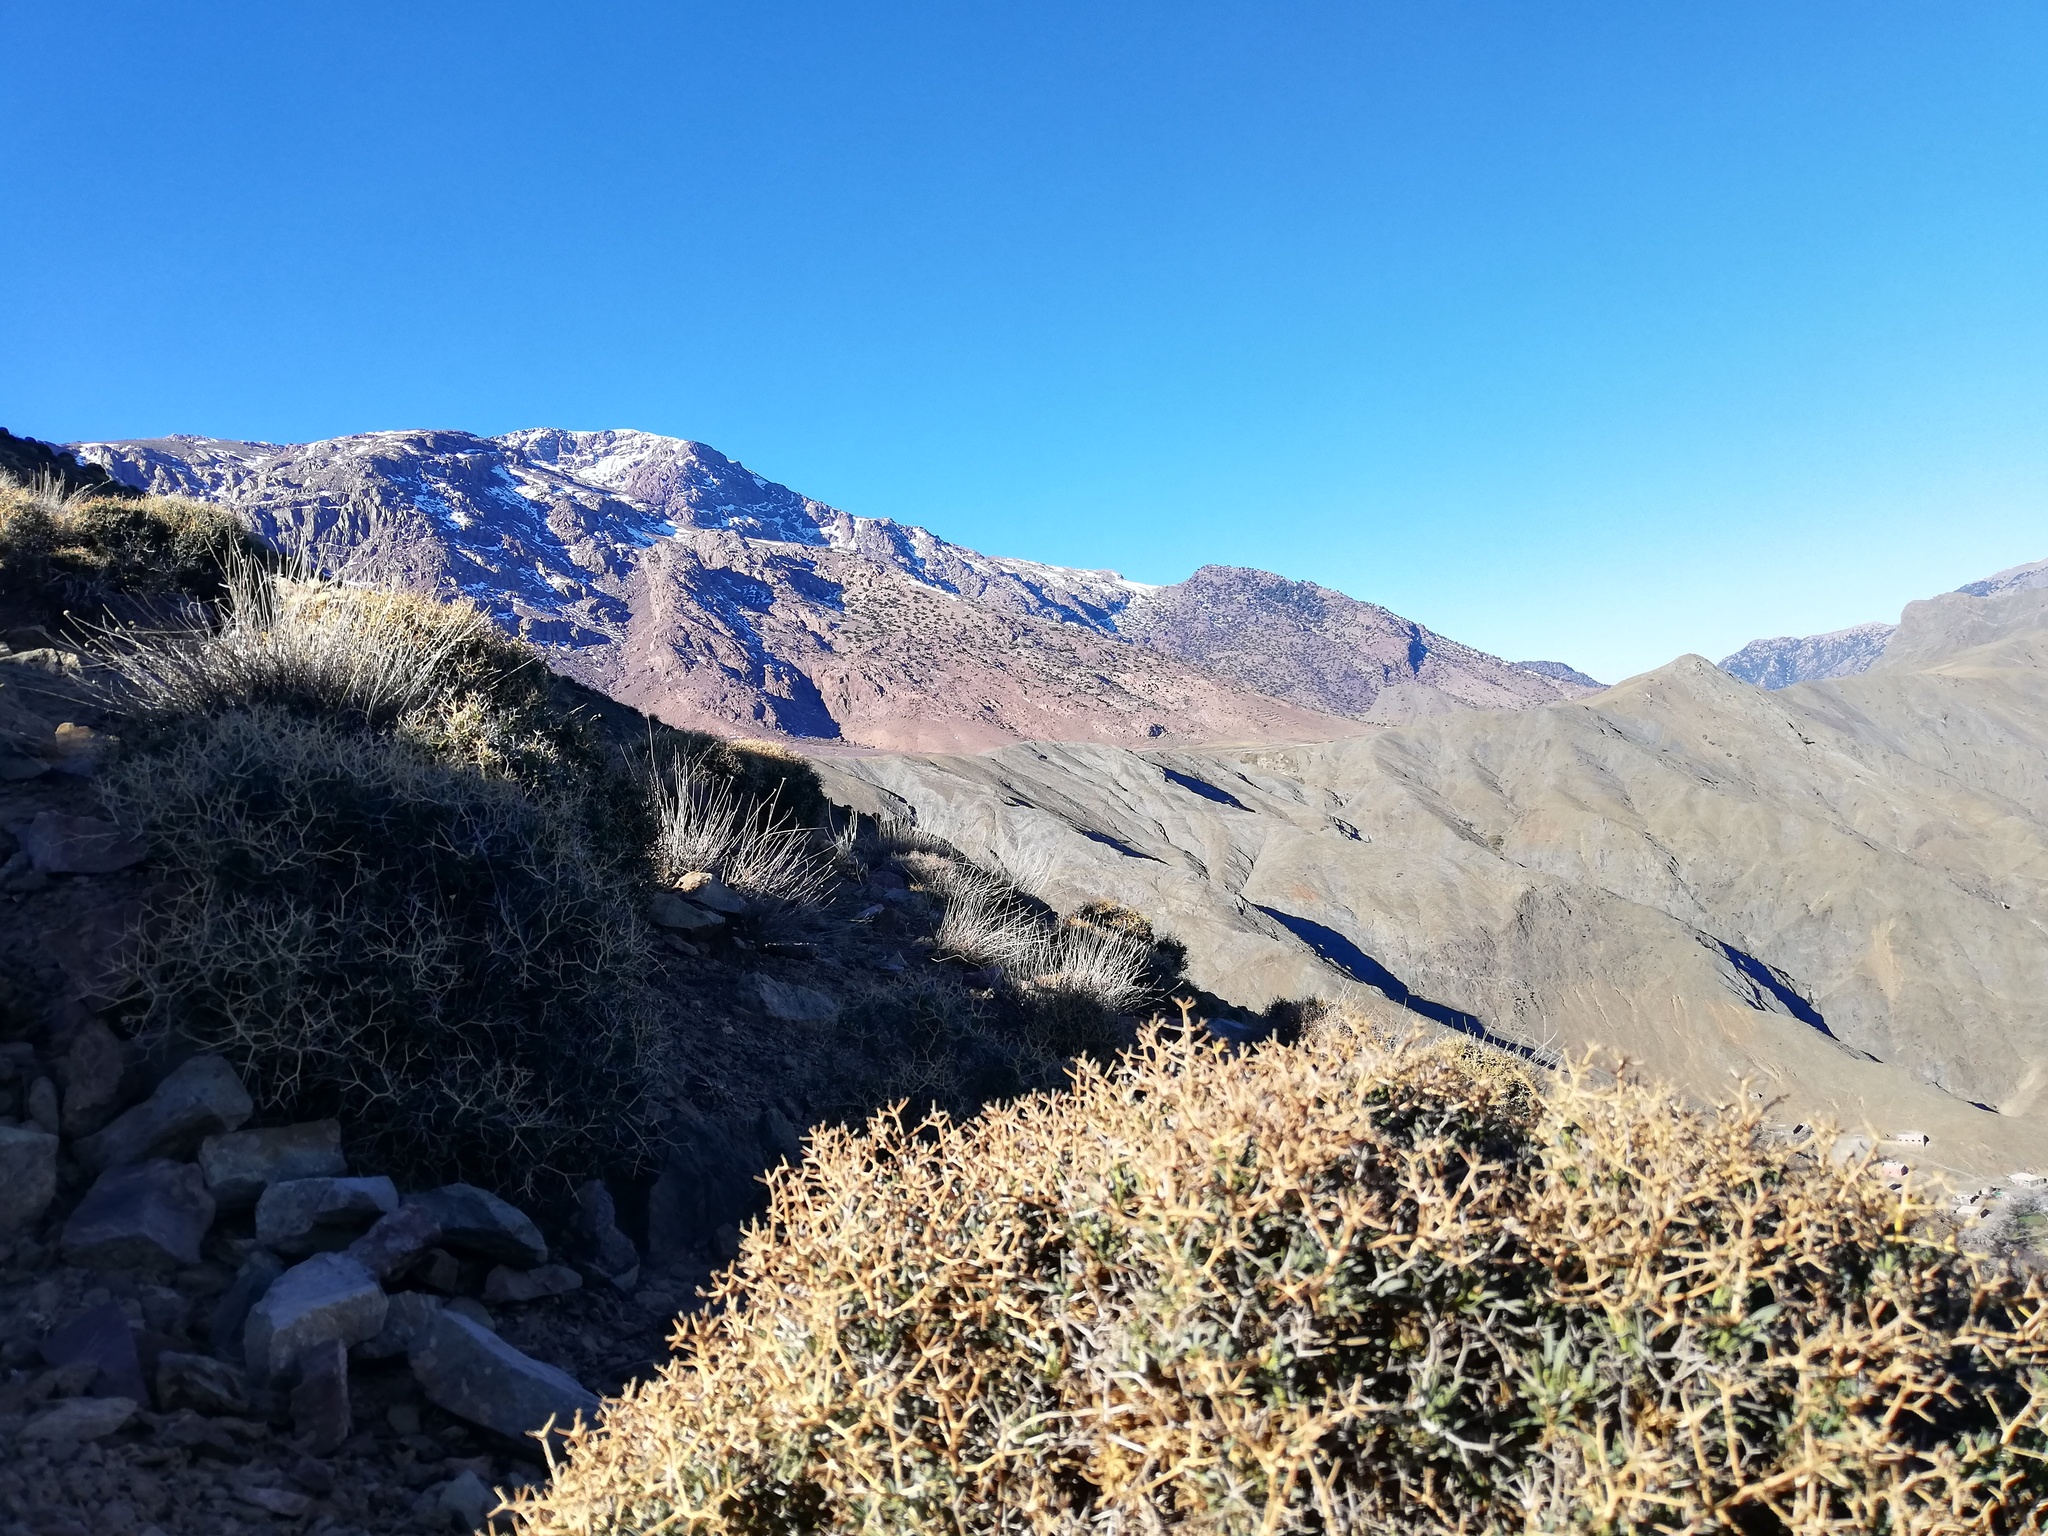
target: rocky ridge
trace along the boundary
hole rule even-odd
[[[1020,739],[1125,741],[1321,740],[1438,707],[1520,707],[1582,692],[1585,682],[1485,656],[1378,608],[1305,583],[1213,566],[1177,586],[1151,588],[1115,575],[983,555],[888,519],[856,518],[769,481],[701,444],[643,433],[530,430],[487,439],[457,432],[389,432],[293,446],[187,438],[76,445],[77,454],[130,486],[231,504],[268,540],[427,593],[471,596],[503,627],[537,645],[559,671],[678,725],[879,747],[967,751]],[[1233,594],[1225,622],[1203,608],[1225,590]]]
[[[1802,637],[1786,636],[1755,640],[1719,662],[1721,669],[1763,688],[1778,689],[1798,683],[1857,675],[1877,665],[1885,657],[1898,625],[1873,622],[1819,635]],[[2048,560],[2014,567],[1956,589],[1956,596],[1983,598],[2010,591],[2035,590],[2048,585]],[[1924,606],[1916,603],[1907,612]]]
[[[2048,856],[2048,591],[2015,587],[1984,599],[1956,593],[1910,609],[1886,663],[1857,676],[1764,693],[1691,656],[1591,697],[1514,713],[1441,715],[1356,740],[1286,748],[1127,751],[1089,744],[1011,748],[974,759],[887,755],[830,762],[828,785],[846,803],[907,816],[981,859],[1051,872],[1056,904],[1099,893],[1129,904],[1188,945],[1190,977],[1240,1006],[1357,990],[1391,998],[1423,1020],[1491,1035],[1517,1049],[1616,1052],[1707,1101],[1748,1079],[1792,1120],[1834,1119],[1852,1130],[1926,1132],[1932,1158],[1966,1183],[2048,1168],[2048,978],[2038,924]]]

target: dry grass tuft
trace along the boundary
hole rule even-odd
[[[736,890],[761,902],[799,907],[817,903],[834,881],[834,860],[808,827],[801,826],[781,806],[774,790],[764,799],[749,799],[729,775],[719,772],[705,757],[673,757],[667,774],[654,780],[652,788],[656,826],[654,856],[658,877],[671,883],[694,871],[711,871]]]
[[[51,620],[73,610],[94,618],[112,605],[147,609],[153,606],[188,612],[187,604],[220,597],[224,564],[256,549],[232,515],[203,503],[161,497],[115,499],[73,490],[48,477],[24,486],[0,477],[0,594],[38,608]]]
[[[1027,1099],[965,1123],[876,1118],[864,1134],[821,1130],[802,1168],[771,1174],[772,1204],[706,1310],[681,1325],[678,1360],[574,1435],[550,1488],[517,1498],[511,1522],[527,1536],[670,1532],[1785,1532],[1788,1536],[2040,1532],[2048,1497],[2048,1300],[2034,1281],[1913,1235],[1919,1207],[1856,1170],[1771,1141],[1750,1107],[1686,1113],[1654,1089],[1565,1077],[1535,1100],[1451,1050],[1395,1045],[1326,1019],[1308,1044],[1235,1054],[1153,1032],[1122,1071],[1079,1066],[1073,1093]]]

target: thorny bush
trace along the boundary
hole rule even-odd
[[[1299,1045],[1233,1054],[1155,1029],[1119,1070],[1078,1065],[1073,1092],[1025,1099],[967,1122],[875,1118],[864,1133],[820,1131],[802,1168],[772,1174],[772,1202],[705,1310],[680,1325],[677,1360],[573,1435],[551,1486],[514,1499],[513,1524],[527,1536],[676,1532],[1784,1532],[1799,1536],[2040,1531],[2048,1501],[2048,1306],[2038,1283],[1914,1234],[1919,1207],[1858,1169],[1768,1138],[1753,1107],[1684,1112],[1656,1090],[1569,1073],[1539,1097],[1449,1049],[1390,1043],[1338,1015]]]

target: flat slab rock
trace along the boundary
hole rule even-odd
[[[452,1184],[411,1196],[405,1203],[423,1208],[440,1228],[440,1246],[521,1268],[529,1268],[546,1262],[548,1249],[535,1223],[516,1207],[482,1189],[463,1184]]]
[[[320,1177],[281,1181],[265,1188],[255,1208],[256,1239],[262,1245],[287,1257],[344,1248],[382,1217],[398,1210],[399,1196],[392,1179],[382,1176],[364,1177]]]
[[[122,1397],[78,1397],[64,1400],[34,1416],[18,1431],[23,1440],[84,1442],[100,1439],[124,1427],[134,1415],[138,1406],[135,1400]]]
[[[147,851],[144,844],[107,820],[46,811],[39,813],[20,834],[21,845],[37,871],[46,874],[107,874],[126,869],[142,861]]]
[[[215,1204],[196,1165],[156,1159],[110,1169],[100,1175],[65,1225],[59,1242],[66,1261],[87,1268],[160,1268],[199,1264],[200,1245],[215,1216]]]
[[[596,1422],[600,1400],[565,1372],[528,1356],[465,1316],[444,1307],[408,1353],[413,1372],[427,1398],[445,1411],[509,1437],[522,1438],[550,1424],[565,1428],[580,1412],[585,1423]]]
[[[279,1127],[238,1131],[208,1136],[199,1145],[198,1162],[221,1211],[245,1210],[254,1205],[268,1186],[290,1180],[342,1176],[347,1173],[339,1122],[331,1119]]]

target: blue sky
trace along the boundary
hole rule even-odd
[[[706,440],[765,474],[854,512],[915,521],[977,548],[1173,581],[1207,561],[1257,565],[1342,588],[1511,658],[1560,657],[1609,678],[1770,634],[1842,627],[2048,551],[2048,5],[2025,3],[1176,4],[316,5],[0,3],[8,52],[0,131],[11,191],[0,229],[0,425],[59,440],[183,432],[289,441],[392,427],[630,426]]]

